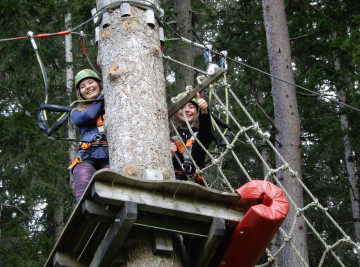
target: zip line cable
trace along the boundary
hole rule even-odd
[[[71,110],[75,104],[81,102],[81,100],[75,101],[68,107],[47,104],[48,98],[48,79],[45,68],[38,51],[34,38],[43,38],[55,36],[61,36],[69,34],[80,34],[81,36],[82,47],[86,58],[93,70],[98,73],[95,69],[87,55],[84,44],[84,38],[85,34],[81,31],[80,33],[74,31],[88,23],[109,10],[117,7],[124,3],[129,3],[139,7],[153,10],[160,22],[165,23],[178,37],[182,41],[191,45],[205,50],[209,55],[212,54],[219,56],[221,59],[225,58],[223,54],[211,49],[206,45],[194,42],[183,37],[167,23],[161,20],[162,15],[158,8],[154,4],[149,1],[144,1],[148,3],[142,3],[135,1],[117,1],[103,7],[87,20],[69,30],[52,33],[46,33],[34,35],[31,31],[27,36],[0,39],[0,42],[26,39],[30,39],[32,45],[42,72],[43,78],[44,79],[45,93],[44,100],[40,107],[39,117],[38,115],[40,129],[47,133],[49,135],[58,129],[68,117]],[[256,71],[300,89],[314,94],[322,98],[357,111],[360,111],[360,109],[334,99],[328,97],[322,94],[309,89],[286,80],[240,61],[232,58],[226,57],[233,62]],[[57,111],[64,111],[64,113],[50,129],[48,125],[46,110]],[[171,60],[186,67],[192,68],[200,73],[204,74],[204,71],[198,69],[175,60],[168,56],[162,55],[165,58]]]
[[[314,94],[322,98],[326,99],[330,101],[349,108],[360,112],[360,109],[357,108],[340,101],[330,98],[322,94],[309,89],[297,84],[291,82],[269,73],[255,67],[249,65],[238,60],[227,57],[227,59],[228,59],[236,63],[244,66],[266,75],[272,78],[279,80],[295,87]],[[213,50],[209,50],[207,46],[203,44],[197,43],[193,41],[187,39],[183,37],[167,23],[165,23],[178,37],[180,39],[177,39],[194,46],[208,51],[222,58],[225,57],[220,53],[218,52]],[[169,40],[176,40],[174,39],[166,39]]]

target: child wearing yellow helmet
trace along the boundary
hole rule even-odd
[[[78,149],[76,157],[74,161],[68,168],[72,170],[74,185],[74,192],[76,203],[80,200],[90,180],[95,172],[96,171],[103,168],[109,168],[109,162],[108,149],[103,124],[105,114],[104,101],[102,91],[101,78],[95,71],[88,69],[80,70],[75,77],[75,82],[76,94],[79,100],[97,100],[90,102],[81,104],[73,109],[71,116],[72,120],[82,135],[82,142]]]

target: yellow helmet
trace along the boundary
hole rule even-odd
[[[83,69],[76,74],[75,79],[75,88],[77,89],[80,82],[84,79],[89,78],[93,78],[99,80],[97,81],[102,81],[101,77],[94,71],[90,69]]]
[[[181,92],[183,93],[179,93],[175,98],[174,96],[171,100],[171,102],[175,104],[176,103],[180,101],[185,98],[188,94],[187,92]],[[193,102],[196,106],[198,108],[197,98],[195,97],[190,100],[189,101],[189,102]]]

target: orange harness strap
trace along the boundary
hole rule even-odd
[[[70,170],[77,165],[77,164],[82,162],[82,160],[80,156],[77,156],[75,159],[68,168]]]
[[[182,144],[180,140],[177,140],[175,143],[180,153],[182,153],[186,150],[185,149]],[[185,142],[187,143],[185,144],[187,148],[190,148],[194,142],[194,140],[193,139],[189,139]]]
[[[104,120],[105,122],[105,114],[102,115],[97,118],[97,119],[96,123],[98,127],[103,126]]]
[[[78,149],[81,149],[86,150],[90,148],[91,147],[102,146],[106,146],[109,144],[105,142],[89,143],[84,142],[81,146],[78,146]],[[83,161],[81,157],[80,156],[76,156],[74,160],[70,165],[68,168],[70,170],[74,167],[79,163],[81,163]]]
[[[184,174],[184,172],[179,170],[175,170],[175,173]],[[202,179],[201,175],[198,174],[197,177],[197,179],[201,181]],[[197,174],[193,173],[192,174],[188,174],[189,176],[193,176]]]

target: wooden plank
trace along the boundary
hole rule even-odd
[[[87,266],[76,261],[76,259],[74,259],[70,253],[68,253],[59,251],[55,253],[53,260],[53,266],[58,267],[84,267]]]
[[[170,194],[179,197],[189,197],[196,201],[204,200],[216,203],[238,211],[247,211],[248,208],[253,205],[258,204],[257,200],[250,201],[242,199],[239,194],[220,191],[208,188],[189,181],[181,181],[173,179],[158,181],[160,180],[144,180],[139,178],[118,173],[118,172],[106,168],[98,171],[94,174],[91,184],[92,184],[96,181],[101,181],[116,185],[126,186],[134,188],[143,189],[150,192],[158,192]],[[87,195],[91,190],[87,190]]]
[[[168,112],[168,118],[172,117],[176,112],[180,109],[189,101],[193,98],[196,97],[196,94],[199,93],[208,87],[212,83],[217,81],[224,72],[225,74],[225,69],[221,68],[219,68],[216,72],[207,78],[203,83],[199,85],[195,88],[184,98],[180,101],[176,103],[175,104]]]
[[[243,213],[230,209],[227,207],[218,203],[201,200],[195,200],[191,197],[180,197],[169,194],[165,194],[160,192],[151,192],[137,188],[120,185],[112,184],[96,181],[92,188],[92,194],[95,201],[102,203],[107,203],[112,205],[121,206],[123,203],[128,201],[137,203],[139,210],[141,210],[179,217],[192,218],[190,219],[208,221],[215,217],[238,222],[243,217]]]
[[[204,243],[204,244],[199,252],[200,257],[198,259],[196,265],[197,267],[208,266],[209,266],[216,252],[220,245],[225,233],[226,227],[225,228],[225,223],[224,219],[214,218],[210,228],[208,237]]]
[[[118,249],[119,249],[126,238],[132,227],[137,217],[137,205],[133,202],[125,202],[123,207],[115,219],[113,224],[105,236],[103,241],[97,249],[93,259],[90,265],[92,267],[110,266],[113,258]]]
[[[110,223],[99,221],[101,220],[88,220],[87,228],[83,231],[83,235],[79,238],[79,237],[76,238],[77,242],[77,246],[73,251],[73,255],[75,256],[77,261],[87,264],[91,262],[92,258],[97,246],[100,244],[105,234],[109,228]],[[83,226],[78,227],[80,230]],[[67,237],[71,239],[71,236]]]
[[[210,223],[201,221],[188,219],[183,217],[168,216],[163,214],[152,213],[139,210],[138,217],[134,225],[140,227],[148,228],[156,230],[160,230],[178,234],[193,236],[202,237],[207,237],[208,233],[208,228],[210,227]]]
[[[117,211],[111,207],[107,205],[105,206],[94,201],[90,199],[85,199],[82,205],[82,211],[83,215],[92,219],[97,219],[105,221],[113,221],[117,214]]]

